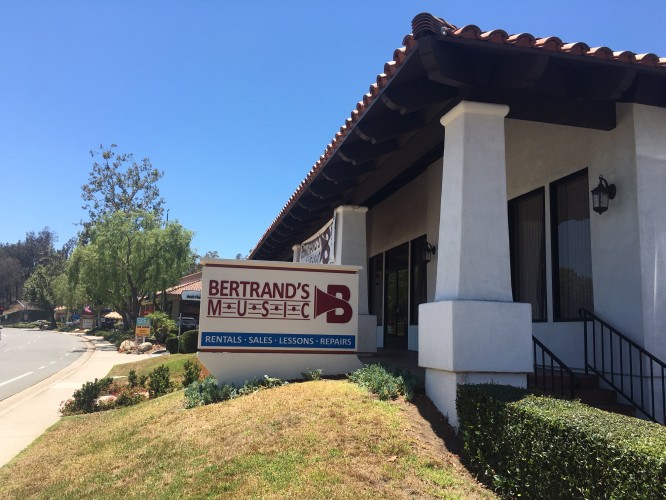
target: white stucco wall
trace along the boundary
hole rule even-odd
[[[549,183],[587,167],[590,190],[597,186],[599,174],[617,186],[617,197],[611,201],[609,210],[601,216],[591,210],[590,222],[594,305],[596,313],[628,336],[643,345],[642,301],[638,223],[633,115],[631,105],[618,105],[617,127],[609,132],[514,120],[506,120],[507,150],[507,191],[509,199],[545,186],[547,290],[548,323],[533,323],[533,333],[566,362],[577,368],[582,367],[582,322],[553,322],[552,267]]]
[[[662,358],[666,357],[666,312],[666,287],[663,275],[666,269],[666,110],[642,105],[617,104],[617,127],[611,132],[507,119],[505,124],[506,142],[507,198],[511,199],[541,187],[545,188],[547,291],[548,322],[533,324],[533,333],[562,358],[576,368],[582,368],[582,322],[553,322],[552,270],[549,184],[587,167],[590,190],[595,187],[600,174],[617,187],[617,195],[607,212],[601,215],[591,211],[590,219],[594,302],[596,313],[624,333]],[[369,210],[367,221],[367,244],[370,257],[426,233],[433,244],[438,241],[442,165],[440,160],[431,165],[428,170],[386,200]],[[434,300],[437,260],[443,255],[438,251],[428,266],[428,301]],[[418,326],[409,326],[409,349],[417,349]]]
[[[638,195],[638,232],[640,244],[641,268],[641,288],[644,299],[643,311],[643,322],[645,333],[645,347],[662,360],[666,360],[666,109],[637,105],[633,105],[631,109],[636,140],[636,188]]]
[[[367,220],[367,238],[368,258],[373,256],[425,234],[429,242],[436,246],[438,240],[442,167],[442,162],[439,160],[430,165],[426,171],[391,196],[368,211]],[[427,268],[427,293],[428,301],[434,300],[437,260],[440,253],[435,253]],[[408,329],[408,350],[418,350],[418,325],[410,325]],[[377,326],[377,347],[383,347],[383,326]]]

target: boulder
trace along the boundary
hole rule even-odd
[[[119,350],[120,352],[124,352],[129,351],[135,348],[136,346],[134,342],[130,340],[124,340],[120,345]]]
[[[148,351],[152,350],[153,346],[153,344],[149,342],[144,342],[140,344],[138,348],[139,352],[143,353]]]

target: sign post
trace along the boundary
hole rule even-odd
[[[328,374],[340,374],[362,366],[357,356],[359,266],[349,266],[256,261],[223,260],[205,259],[203,263],[200,317],[199,358],[219,381],[240,382],[253,377],[266,375],[297,379],[306,368],[321,369]]]

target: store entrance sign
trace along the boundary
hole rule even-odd
[[[355,352],[357,347],[358,313],[358,267],[252,261],[211,260],[203,262],[202,283],[202,297],[200,309],[200,351],[281,352],[347,352]]]

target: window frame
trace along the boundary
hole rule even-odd
[[[540,266],[542,270],[542,286],[541,292],[543,295],[543,314],[542,318],[536,319],[532,318],[532,323],[547,323],[549,319],[547,271],[547,248],[546,234],[547,230],[546,223],[546,207],[545,186],[540,187],[516,197],[508,201],[509,227],[510,258],[511,283],[513,300],[516,301],[515,292],[517,287],[514,285],[517,272],[517,257],[513,250],[513,244],[515,232],[514,220],[512,210],[512,205],[533,197],[540,194],[542,205],[542,221]]]
[[[582,322],[582,318],[576,317],[568,318],[560,317],[559,314],[561,304],[560,299],[560,275],[559,236],[557,214],[558,203],[557,196],[557,190],[558,186],[577,178],[585,178],[588,184],[587,189],[589,192],[589,181],[588,168],[586,167],[554,181],[549,184],[550,206],[550,224],[551,246],[551,278],[553,318],[553,323],[561,323]],[[594,308],[594,291],[593,276],[591,276],[591,295],[592,311]],[[590,268],[592,264],[591,245],[591,226],[590,229]],[[589,197],[588,198],[588,219],[591,220]]]

